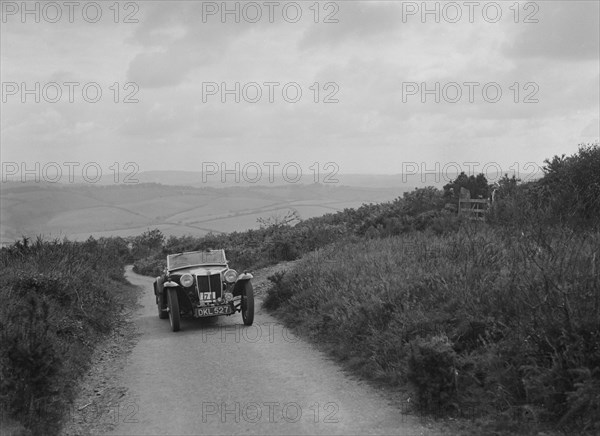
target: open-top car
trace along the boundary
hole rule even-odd
[[[156,278],[154,282],[154,290],[159,318],[164,319],[169,318],[172,330],[176,331],[180,330],[180,320],[182,316],[197,318],[230,315],[240,311],[245,325],[252,325],[254,317],[254,298],[251,280],[253,276],[247,272],[239,274],[233,269],[229,268],[224,250],[206,250],[172,254],[167,256],[167,266],[164,274]]]

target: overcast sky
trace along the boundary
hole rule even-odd
[[[234,12],[222,16],[222,3],[161,1],[121,2],[117,12],[113,2],[80,2],[76,7],[60,2],[27,2],[31,12],[23,15],[22,2],[2,2],[1,43],[1,162],[53,163],[97,161],[105,171],[113,163],[135,162],[141,170],[200,170],[202,162],[226,162],[232,169],[234,162],[298,162],[306,172],[312,163],[336,162],[340,173],[400,173],[404,162],[424,162],[428,169],[451,162],[497,163],[506,171],[513,163],[542,162],[547,156],[575,152],[579,143],[599,140],[599,3],[595,1],[536,1],[513,6],[514,2],[484,2],[471,6],[465,3],[429,2],[427,7],[440,10],[437,24],[435,12],[423,16],[421,2],[365,1],[252,3],[232,2],[226,7]]]

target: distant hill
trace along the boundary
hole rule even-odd
[[[238,175],[238,182],[234,175],[221,173],[204,175],[200,172],[178,171],[145,171],[135,176],[142,183],[150,182],[171,185],[184,185],[197,187],[252,186],[278,186],[294,184],[287,181],[277,171],[271,181],[267,172],[259,174],[255,173],[247,174],[245,178]],[[402,174],[388,175],[348,174],[336,174],[323,170],[318,176],[318,180],[327,186],[343,186],[377,188],[396,188],[401,187],[404,191],[411,190],[415,187],[423,185],[420,175],[411,175],[403,176]],[[315,175],[310,173],[302,175],[298,183],[308,185],[315,183]],[[427,180],[428,184],[436,185],[434,178],[430,176]],[[249,180],[259,180],[255,183],[250,183]],[[449,182],[441,180],[444,184]]]
[[[66,237],[76,240],[83,240],[91,236],[128,236],[140,234],[149,228],[158,228],[167,235],[201,235],[211,232],[228,232],[245,230],[258,227],[257,218],[278,215],[282,216],[294,208],[304,219],[370,203],[392,200],[411,188],[401,186],[382,188],[320,184],[277,184],[262,186],[198,187],[149,183],[109,185],[66,183],[5,182],[0,184],[0,241],[4,244],[11,243],[22,236],[34,237],[39,234],[52,238]],[[185,183],[189,175],[166,172],[156,179]],[[140,180],[152,178],[150,174],[140,173]]]
[[[135,183],[114,184],[112,177],[105,177],[97,184],[88,183],[77,177],[70,182],[67,175],[58,183],[12,181],[4,174],[0,186],[0,243],[7,244],[23,236],[68,237],[75,240],[82,240],[92,236],[130,236],[140,234],[149,228],[158,228],[166,234],[179,236],[189,234],[198,236],[211,232],[223,232],[240,231],[258,227],[257,218],[278,215],[282,216],[294,208],[303,219],[358,206],[364,203],[375,203],[391,200],[414,188],[431,185],[440,189],[458,175],[454,173],[440,174],[374,175],[322,173],[318,179],[335,183],[314,183],[314,174],[304,174],[299,183],[289,183],[280,174],[269,181],[269,174],[263,174],[258,183],[249,183],[257,174],[248,174],[236,181],[234,175],[217,173],[203,176],[202,172],[170,171],[148,171],[129,176]],[[498,174],[488,172],[488,179],[492,181],[498,178]],[[527,179],[537,178],[538,173],[527,175]],[[124,173],[117,180],[126,180]]]
[[[455,169],[461,169],[470,174],[469,167],[462,167],[458,164],[449,165],[448,168],[439,166],[428,168],[423,165],[424,173],[418,172],[416,166],[408,168],[411,172],[407,174],[398,173],[385,175],[369,174],[340,174],[322,169],[317,176],[306,169],[297,183],[293,183],[283,178],[281,168],[274,170],[273,179],[269,179],[268,168],[264,168],[262,173],[238,171],[229,174],[220,172],[207,174],[201,172],[185,171],[144,171],[137,173],[122,173],[117,175],[117,180],[132,184],[155,183],[165,185],[179,185],[199,188],[248,187],[266,186],[271,187],[287,185],[311,185],[319,182],[326,186],[339,186],[369,188],[400,189],[404,192],[412,190],[417,187],[434,186],[441,189],[444,185],[455,179],[459,173]],[[529,166],[515,167],[520,171],[519,176],[523,181],[536,179],[542,176],[541,169],[533,164]],[[64,170],[61,177],[55,178],[54,174],[49,175],[50,180],[65,184],[90,184],[80,176],[70,175]],[[492,165],[487,168],[485,173],[487,178],[491,183],[497,180],[507,171],[512,177],[512,167],[503,172],[497,167]],[[110,185],[114,184],[115,175],[106,173],[95,185]],[[2,174],[2,181],[21,181],[22,176]],[[474,172],[485,169],[480,165],[474,167]],[[291,177],[296,175],[291,171]],[[29,180],[33,182],[32,176]]]

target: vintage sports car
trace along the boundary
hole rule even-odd
[[[252,325],[254,317],[254,298],[251,280],[253,276],[247,272],[239,274],[234,270],[229,268],[224,250],[207,250],[172,254],[167,256],[167,267],[165,273],[154,280],[154,290],[159,318],[164,319],[169,318],[172,331],[180,331],[180,317],[185,316],[197,318],[225,315],[231,315],[236,312],[241,312],[244,325]]]

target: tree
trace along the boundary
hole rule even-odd
[[[411,192],[405,192],[403,195],[404,212],[410,215],[415,215],[433,210],[441,210],[444,205],[444,199],[441,191],[434,187],[429,186],[424,188],[415,188],[415,190]]]
[[[580,144],[578,152],[571,156],[555,156],[551,159],[547,159],[543,162],[547,165],[543,166],[544,176],[540,181],[543,191],[543,201],[555,210],[557,214],[579,220],[597,220],[600,215],[600,147],[598,143],[592,144]]]
[[[135,259],[140,259],[151,255],[161,251],[166,238],[159,229],[146,230],[142,235],[135,237],[133,241],[132,254]]]
[[[257,218],[257,222],[259,223],[261,229],[270,228],[279,228],[296,224],[302,221],[301,217],[299,213],[296,209],[292,209],[287,212],[285,216],[281,217],[281,215],[277,214],[272,215],[266,218],[262,217]]]
[[[490,194],[490,188],[487,180],[483,173],[481,173],[476,176],[468,176],[463,172],[461,172],[454,181],[450,182],[443,187],[444,194],[444,198],[458,205],[458,203],[461,188],[469,189],[472,199],[483,198],[488,198]]]
[[[502,178],[491,187],[491,189],[496,191],[494,198],[494,200],[498,200],[507,198],[512,196],[516,194],[518,183],[521,182],[521,179],[517,179],[514,174],[510,179],[506,173]]]

